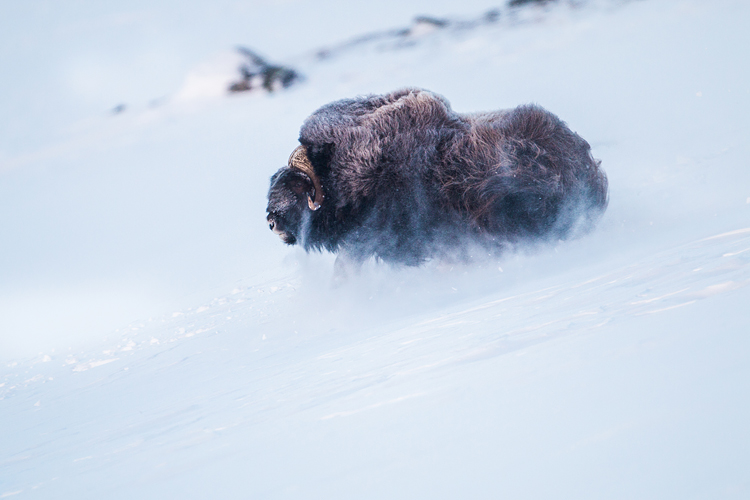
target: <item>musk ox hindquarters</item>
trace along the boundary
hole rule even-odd
[[[393,93],[340,100],[319,108],[302,124],[298,147],[292,154],[287,165],[273,175],[268,196],[267,218],[270,228],[289,244],[301,243],[306,250],[342,251],[357,262],[374,256],[388,262],[416,265],[430,258],[451,255],[478,244],[492,252],[519,241],[568,238],[590,228],[607,206],[607,178],[590,152],[590,145],[553,114],[534,104],[488,113],[460,114],[452,111],[446,98],[420,89],[404,89]]]

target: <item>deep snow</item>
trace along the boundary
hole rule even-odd
[[[367,44],[318,61],[313,51],[367,32],[399,27],[422,12],[471,19],[493,6],[485,2],[465,2],[460,13],[443,6],[399,2],[398,16],[339,4],[275,3],[189,5],[163,30],[171,5],[74,9],[37,27],[31,20],[48,4],[32,3],[5,19],[5,58],[16,47],[14,79],[5,79],[0,149],[0,318],[0,429],[0,497],[167,498],[746,498],[750,493],[750,287],[750,176],[747,114],[750,110],[750,6],[740,1],[654,0],[503,12],[497,24],[422,34],[406,48]],[[267,178],[287,159],[303,117],[329,100],[406,85],[425,87],[445,95],[459,112],[482,111],[536,101],[557,114],[591,143],[610,179],[611,203],[597,230],[584,238],[468,266],[429,265],[419,269],[393,269],[370,263],[361,275],[338,289],[329,287],[333,257],[285,248],[264,224]],[[229,49],[242,42],[302,71],[307,81],[278,94],[222,95],[238,59]],[[77,74],[73,80],[38,80],[53,67]],[[136,26],[138,45],[110,26]],[[97,43],[106,64],[78,49]],[[145,50],[145,40],[160,40],[174,50]],[[55,45],[55,35],[68,29],[69,41]],[[108,110],[123,101],[126,111],[113,116]],[[87,72],[70,62],[87,58]]]

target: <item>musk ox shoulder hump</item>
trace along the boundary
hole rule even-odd
[[[447,122],[460,121],[460,117],[451,110],[449,102],[443,97],[428,91],[408,88],[383,95],[372,95],[337,101],[323,106],[306,119],[300,130],[300,143],[317,144],[326,143],[348,145],[352,139],[351,134],[384,132],[396,134],[399,130],[385,130],[389,125],[398,127],[402,132],[405,125],[431,126]]]

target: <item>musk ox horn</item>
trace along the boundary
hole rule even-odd
[[[314,199],[308,192],[308,205],[311,210],[315,211],[320,209],[324,197],[322,191],[322,187],[319,178],[315,173],[312,165],[307,155],[306,148],[300,144],[292,153],[288,162],[288,166],[304,173],[311,179],[314,189]]]

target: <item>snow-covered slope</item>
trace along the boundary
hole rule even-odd
[[[256,3],[260,20],[273,20],[299,43],[277,49],[307,78],[304,83],[277,94],[219,95],[237,61],[229,52],[207,56],[155,104],[164,87],[134,92],[124,112],[77,115],[64,106],[45,116],[18,111],[5,115],[32,131],[36,120],[43,136],[25,141],[10,134],[0,144],[0,226],[3,234],[0,301],[0,497],[35,498],[744,498],[750,495],[750,312],[750,128],[745,117],[750,110],[750,7],[740,1],[653,0],[633,3],[606,2],[502,12],[497,22],[462,29],[429,31],[402,45],[363,44],[318,60],[314,51],[363,32],[391,29],[426,11],[422,4],[402,4],[392,25],[380,10],[367,24],[352,9],[340,12],[338,21],[354,30],[311,37],[304,27],[325,15],[301,2],[295,15],[276,19],[278,5]],[[459,112],[479,111],[537,102],[558,114],[591,143],[610,178],[611,204],[597,230],[585,238],[469,266],[432,263],[420,269],[392,269],[372,263],[339,289],[329,287],[333,257],[285,248],[264,224],[267,179],[287,159],[303,117],[329,100],[408,85],[425,87],[445,95]],[[475,1],[465,12],[433,11],[473,19],[490,7]],[[201,8],[190,8],[185,15],[203,19]]]

